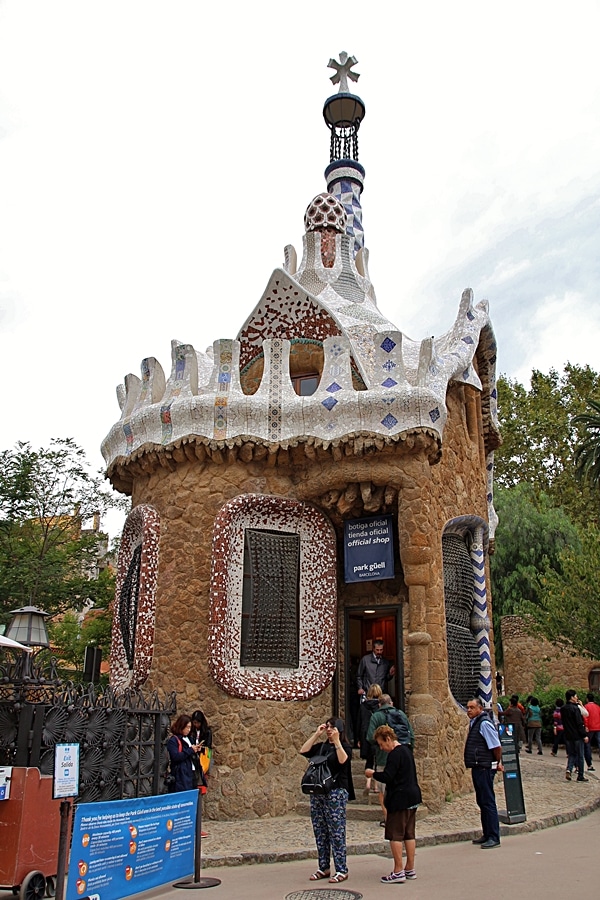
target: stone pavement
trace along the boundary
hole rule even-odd
[[[202,841],[203,868],[317,858],[310,819],[302,815],[290,815],[285,817],[221,822],[205,820],[204,825],[210,836]],[[586,773],[589,783],[567,782],[564,775],[566,761],[562,747],[557,758],[551,758],[549,748],[545,748],[544,756],[519,754],[527,819],[524,823],[501,826],[501,834],[505,836],[544,829],[577,819],[600,807],[600,761],[595,757],[596,772]],[[480,834],[479,812],[472,793],[446,802],[441,812],[417,819],[417,842],[419,847],[470,840]],[[353,855],[382,854],[389,855],[389,846],[377,821],[363,821],[349,820],[347,824],[348,853]],[[497,778],[496,795],[499,809],[505,806],[502,782]]]

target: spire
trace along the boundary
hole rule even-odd
[[[357,63],[356,58],[342,50],[339,62],[331,58],[327,66],[334,69],[336,73],[330,77],[333,84],[339,84],[338,92],[327,99],[324,104],[323,115],[331,134],[330,143],[330,164],[325,171],[327,190],[337,198],[343,205],[348,218],[347,233],[354,237],[354,256],[363,247],[364,243],[360,197],[363,189],[365,172],[363,167],[358,163],[358,132],[365,113],[365,105],[360,97],[348,91],[348,81],[357,82],[360,75],[352,70]]]

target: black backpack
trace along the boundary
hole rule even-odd
[[[334,786],[334,780],[329,767],[327,755],[315,755],[309,761],[308,767],[301,780],[301,789],[303,793],[308,794],[322,795],[330,792]]]
[[[394,730],[397,739],[400,744],[412,746],[412,737],[408,719],[404,712],[395,708],[382,710],[385,715],[387,724]]]

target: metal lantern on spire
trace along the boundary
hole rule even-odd
[[[365,114],[365,106],[362,99],[348,90],[348,79],[356,82],[361,75],[352,71],[353,66],[357,64],[356,58],[342,51],[339,62],[331,58],[327,66],[336,70],[330,79],[334,85],[339,83],[338,93],[328,98],[325,102],[323,110],[324,119],[331,132],[330,149],[330,162],[345,159],[358,160],[358,131]]]

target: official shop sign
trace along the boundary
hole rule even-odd
[[[389,579],[394,577],[393,515],[385,515],[345,521],[344,526],[345,568],[345,583]]]
[[[149,890],[165,883],[180,880],[194,872],[194,841],[198,791],[189,791],[172,794],[106,802],[80,804],[76,809],[66,894],[67,900],[122,900],[130,895]]]

